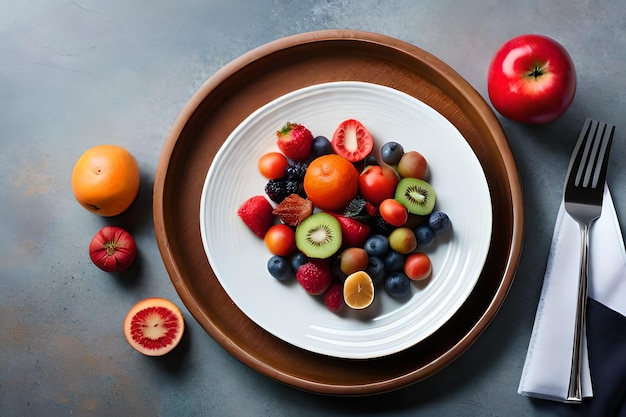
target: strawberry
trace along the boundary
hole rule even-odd
[[[260,195],[259,195],[248,198],[240,207],[237,212],[238,215],[254,234],[263,239],[267,230],[273,225],[273,207],[265,197]]]
[[[323,297],[323,301],[326,307],[331,311],[337,313],[341,311],[343,307],[344,303],[343,294],[343,288],[342,284],[336,283],[331,285],[329,289],[324,293]]]
[[[332,147],[335,153],[352,162],[357,162],[363,160],[372,151],[374,141],[370,133],[361,122],[353,119],[343,120],[337,128],[333,135],[331,142]]]
[[[321,260],[312,260],[299,267],[296,273],[296,279],[305,290],[308,293],[312,295],[319,295],[325,292],[330,286],[332,282],[332,275],[328,263]]]
[[[296,226],[304,219],[312,214],[313,210],[313,205],[311,201],[296,194],[291,194],[284,199],[273,211],[273,214],[279,217],[282,222],[290,226]]]
[[[355,219],[332,213],[331,214],[339,221],[342,231],[343,247],[363,247],[370,233],[370,226]]]
[[[310,152],[313,140],[313,134],[303,125],[296,123],[287,122],[283,128],[276,132],[278,148],[286,157],[295,161],[302,161],[306,159]]]

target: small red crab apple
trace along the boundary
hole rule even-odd
[[[130,233],[120,227],[114,226],[104,226],[92,239],[89,246],[89,251],[90,257],[94,264],[106,272],[120,272],[125,270],[132,264],[136,257],[137,253],[137,247],[135,241]]]

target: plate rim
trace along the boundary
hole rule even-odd
[[[520,258],[523,241],[524,214],[521,184],[515,161],[505,135],[496,116],[483,98],[455,71],[436,57],[412,44],[377,33],[349,30],[324,30],[293,35],[264,44],[240,56],[224,66],[212,76],[192,95],[179,114],[165,142],[158,162],[153,189],[153,211],[158,247],[171,280],[186,306],[196,320],[208,323],[208,328],[203,325],[206,331],[232,355],[259,372],[288,385],[316,393],[340,395],[365,395],[397,389],[421,380],[433,374],[454,360],[473,343],[489,324],[501,306],[511,286]],[[479,319],[462,338],[439,356],[421,368],[411,370],[392,380],[366,381],[360,384],[339,383],[333,384],[309,380],[278,369],[258,358],[220,331],[219,324],[214,322],[202,312],[198,305],[190,301],[190,290],[184,287],[181,268],[177,263],[169,242],[165,220],[166,208],[165,193],[166,183],[174,173],[167,170],[178,149],[178,138],[196,110],[207,97],[233,74],[255,64],[264,57],[280,51],[315,42],[352,42],[372,44],[406,56],[408,60],[416,60],[427,68],[430,76],[447,87],[446,94],[451,94],[455,102],[462,101],[477,117],[484,129],[494,133],[494,144],[506,168],[511,204],[511,239],[504,262],[503,275],[496,290]]]

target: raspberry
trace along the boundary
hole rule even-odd
[[[341,311],[343,307],[344,303],[343,294],[343,287],[340,283],[336,283],[331,285],[329,289],[324,293],[323,297],[323,301],[327,308],[331,311],[337,313]]]
[[[332,275],[328,263],[318,260],[312,260],[299,267],[296,273],[296,279],[305,290],[308,293],[312,295],[319,295],[325,292],[329,287],[332,281]]]

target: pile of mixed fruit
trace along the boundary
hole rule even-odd
[[[374,139],[365,126],[357,120],[349,119],[339,124],[330,140],[323,136],[315,137],[304,125],[289,122],[276,133],[278,150],[263,155],[258,162],[259,171],[268,180],[263,195],[252,196],[242,203],[237,214],[256,236],[263,240],[269,252],[267,267],[269,273],[280,282],[295,277],[307,293],[322,297],[324,304],[333,312],[340,312],[344,305],[354,309],[363,309],[371,305],[377,287],[383,286],[389,295],[397,299],[407,299],[411,293],[411,282],[429,279],[432,273],[431,259],[419,247],[432,245],[437,236],[449,231],[451,222],[446,212],[435,210],[436,192],[425,179],[429,170],[426,158],[416,150],[405,150],[399,142],[386,142],[380,149],[380,161],[373,155]]]

